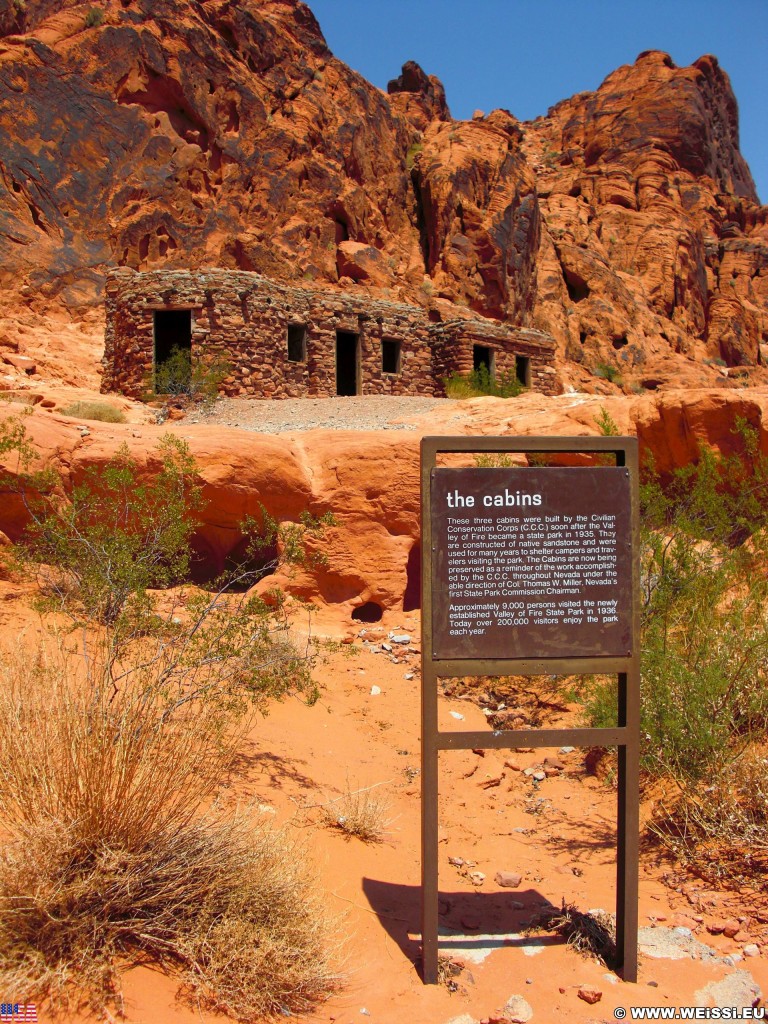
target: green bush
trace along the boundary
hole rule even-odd
[[[103,23],[105,16],[104,10],[93,7],[95,8],[90,8],[85,17],[85,24],[86,28],[97,27]]]
[[[702,447],[697,463],[679,469],[665,482],[648,465],[641,491],[642,538],[641,549],[642,765],[651,776],[672,778],[683,790],[698,786],[738,759],[752,742],[764,738],[768,719],[768,580],[766,573],[768,510],[768,459],[760,453],[756,432],[743,423],[736,425],[742,451],[725,457]],[[602,680],[593,685],[588,707],[589,720],[594,724],[615,724],[616,684]]]
[[[620,386],[621,382],[620,372],[617,367],[606,363],[598,363],[593,370],[594,375],[600,378],[607,380]]]
[[[22,561],[36,572],[42,587],[51,602],[67,611],[75,608],[87,618],[111,625],[125,612],[129,599],[142,604],[149,588],[163,588],[188,578],[190,569],[190,540],[197,524],[196,515],[201,506],[201,488],[196,482],[196,466],[184,442],[167,434],[158,444],[159,471],[146,483],[139,478],[137,464],[124,444],[104,467],[90,467],[66,499],[58,495],[50,478],[29,478],[27,504],[31,520],[18,554]]]
[[[35,655],[0,664],[0,807],[7,841],[0,855],[0,984],[25,998],[46,998],[62,1012],[87,1002],[96,1013],[119,1001],[119,970],[127,964],[148,963],[178,970],[196,1001],[247,1021],[307,1011],[335,987],[324,902],[305,869],[305,857],[284,836],[267,832],[240,813],[224,814],[214,800],[236,765],[253,712],[292,692],[314,701],[310,651],[293,643],[283,596],[274,591],[262,599],[247,588],[262,574],[264,556],[279,548],[288,562],[312,562],[305,541],[320,535],[330,516],[279,525],[263,510],[244,525],[248,541],[244,561],[205,590],[177,584],[189,575],[191,540],[202,504],[197,469],[185,443],[165,436],[154,454],[154,476],[146,480],[125,446],[99,471],[88,471],[67,498],[53,474],[27,471],[36,454],[20,421],[0,425],[0,454],[7,465],[16,459],[15,476],[0,474],[0,486],[22,492],[32,521],[24,544],[18,547],[19,562],[37,573],[50,605],[68,614],[81,631],[75,646],[67,635],[41,642]]]
[[[192,359],[190,350],[174,347],[169,356],[155,368],[152,384],[148,397],[183,397],[195,403],[206,404],[213,402],[218,394],[221,383],[228,376],[230,369],[226,361],[219,359],[206,360]]]
[[[126,419],[122,411],[109,403],[94,401],[77,401],[65,407],[60,410],[62,415],[82,419],[113,423],[124,423]]]
[[[516,397],[523,393],[526,389],[517,378],[514,371],[506,370],[494,375],[484,363],[467,375],[454,373],[443,382],[447,397],[455,399],[461,399],[485,396],[492,396],[505,398]]]

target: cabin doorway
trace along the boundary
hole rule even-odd
[[[154,354],[155,388],[158,393],[174,393],[184,390],[184,386],[189,384],[191,372],[192,324],[192,309],[180,309],[178,310],[155,310],[154,315]]]
[[[360,382],[359,336],[353,333],[339,330],[336,334],[336,395],[341,396],[355,396],[361,393]]]

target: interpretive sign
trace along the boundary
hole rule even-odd
[[[616,949],[625,982],[637,980],[639,801],[639,516],[637,439],[625,437],[465,437],[423,438],[421,446],[422,599],[422,929],[423,981],[438,982],[439,826],[440,755],[452,750],[613,746],[617,750]],[[581,674],[615,675],[618,681],[615,726],[590,727],[444,729],[439,726],[440,679],[456,677],[541,676]],[[533,465],[452,469],[461,455],[465,463],[480,453],[523,453]],[[546,893],[551,900],[560,901],[560,889]],[[573,458],[559,459],[566,453],[579,453],[579,466]],[[488,892],[488,900],[503,900],[505,895]]]
[[[481,658],[568,657],[583,655],[629,655],[631,640],[631,511],[629,471],[624,467],[437,469],[432,470],[433,654],[439,658]]]

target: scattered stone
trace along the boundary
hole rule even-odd
[[[482,886],[484,882],[486,877],[484,873],[480,871],[474,871],[469,873],[469,878],[472,884],[477,887]]]
[[[507,871],[500,870],[495,874],[494,879],[497,884],[501,887],[515,889],[519,887],[522,881],[522,876],[519,874]]]
[[[409,673],[404,674],[404,679],[410,681],[414,679],[415,677],[414,673],[411,672]]]
[[[464,866],[467,862],[463,858],[459,857],[449,856],[448,859],[449,864],[456,867],[460,867]]]
[[[385,642],[381,642],[381,649],[388,652],[392,652],[393,649],[391,645]]]
[[[561,771],[565,768],[565,764],[559,759],[554,757],[549,756],[544,759],[543,764],[544,767],[554,769],[557,771]]]
[[[589,1004],[594,1005],[602,999],[603,992],[595,986],[591,985],[580,985],[578,992],[578,997]]]
[[[376,696],[381,694],[381,689],[378,685],[373,685],[371,688],[370,693],[372,696]]]
[[[691,918],[683,914],[678,913],[673,916],[671,924],[675,928],[683,927],[687,929],[691,932],[697,928],[698,922]]]
[[[525,904],[520,901],[513,900],[510,904],[512,910],[525,910]]]
[[[733,938],[735,942],[742,944],[749,943],[752,938],[751,934],[747,931],[740,929]]]
[[[547,776],[544,770],[539,769],[533,772],[532,777],[535,781],[544,781]]]
[[[464,720],[464,716],[460,713],[455,711],[451,711],[450,714],[455,720],[462,721]]]
[[[709,1006],[710,1002],[716,1007],[738,1007],[743,1008],[756,1006],[761,998],[762,994],[759,986],[754,980],[749,972],[745,970],[738,970],[728,975],[720,981],[711,983],[696,992],[694,996],[697,1006]]]
[[[446,1024],[478,1024],[478,1020],[465,1013],[453,1018],[449,1021],[446,1022]]]
[[[761,951],[759,946],[755,943],[749,943],[745,945],[742,951],[745,957],[755,957],[759,956]]]
[[[517,763],[508,759],[504,761],[504,766],[510,770],[518,772],[522,770],[521,766]]]
[[[735,938],[741,929],[740,923],[733,919],[726,921],[723,928],[723,934],[729,938]]]
[[[475,931],[479,930],[481,922],[479,917],[471,914],[463,915],[460,920],[461,926],[470,931]]]
[[[533,1018],[533,1010],[529,1003],[521,995],[513,995],[508,1000],[501,1011],[503,1018],[513,1024],[526,1024]]]
[[[710,934],[715,935],[722,934],[726,925],[726,921],[719,919],[714,919],[707,924],[707,930]]]
[[[560,754],[569,754],[574,752],[575,747],[567,745],[560,748],[559,751]]]
[[[405,645],[411,643],[411,636],[408,634],[394,634],[389,636],[393,643],[398,644]]]
[[[485,790],[499,787],[504,777],[503,772],[501,775],[486,779],[478,784]]]

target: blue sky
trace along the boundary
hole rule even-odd
[[[680,67],[707,53],[714,53],[729,76],[739,104],[741,149],[750,166],[761,201],[768,203],[768,0],[559,0],[329,0],[308,0],[333,53],[382,89],[398,73],[402,64],[412,58],[443,81],[453,117],[469,118],[475,109],[507,108],[522,121],[544,114],[549,106],[577,92],[595,89],[612,69],[631,62],[645,49],[664,49]]]

